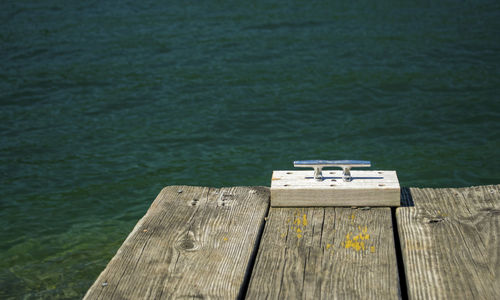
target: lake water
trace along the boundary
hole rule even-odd
[[[294,159],[371,159],[374,170],[397,170],[402,186],[451,187],[500,183],[500,1],[349,1],[344,4],[332,4],[327,1],[146,1],[18,1],[1,2],[0,68],[0,298],[81,298],[163,186],[178,184],[207,186],[270,185],[271,170],[292,169]]]

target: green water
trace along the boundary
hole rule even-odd
[[[0,7],[0,232],[0,298],[81,298],[163,186],[177,184],[213,186],[269,185],[272,169],[291,169],[293,159],[371,159],[374,169],[396,169],[403,186],[450,187],[500,183],[500,100],[500,1],[353,1],[334,5],[326,1],[180,1],[169,3],[129,1],[2,1]]]

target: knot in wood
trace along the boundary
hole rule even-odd
[[[176,248],[180,250],[181,251],[196,251],[199,247],[198,248],[198,243],[195,239],[193,231],[189,231],[178,240],[177,240],[176,244]]]

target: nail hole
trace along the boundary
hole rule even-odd
[[[285,184],[284,186],[289,186],[289,184]]]
[[[429,220],[429,223],[437,223],[443,221],[443,219],[441,218],[435,218],[437,219],[433,219]]]
[[[385,186],[385,184],[378,184],[379,187],[381,187]]]
[[[329,172],[329,174],[336,174],[333,172]]]
[[[335,184],[330,184],[331,187],[335,186]]]
[[[382,174],[384,172],[378,172],[378,174]]]
[[[336,182],[336,179],[332,179],[330,180]]]
[[[293,172],[288,172],[285,174],[293,174]]]

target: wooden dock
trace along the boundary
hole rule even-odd
[[[186,298],[261,299],[408,299],[500,299],[500,232],[500,184],[479,187],[435,189],[403,188],[401,194],[402,206],[398,208],[334,208],[269,208],[269,187],[250,187],[217,188],[182,186],[170,186],[163,189],[104,270],[87,292],[84,299],[182,299]]]

